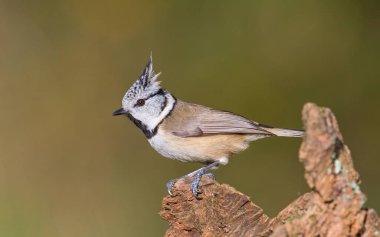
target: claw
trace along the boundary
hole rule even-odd
[[[215,175],[211,173],[207,173],[202,176],[205,176],[210,177],[214,182],[216,179]]]
[[[177,180],[178,179],[171,179],[173,180],[169,180],[166,185],[167,191],[171,197],[173,195],[171,191],[171,189],[172,189],[174,185]]]

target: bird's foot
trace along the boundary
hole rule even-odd
[[[191,190],[193,195],[196,196],[198,192],[197,191],[201,177],[204,176],[210,177],[214,182],[216,178],[214,174],[210,173],[205,173],[207,174],[199,175],[201,174],[196,174],[194,175],[194,179],[191,184]],[[171,197],[173,195],[172,191],[171,191],[174,185],[178,180],[178,179],[171,179],[173,180],[169,180],[166,185],[167,191]],[[179,179],[183,178],[187,178],[190,176],[184,176],[180,178]]]
[[[198,190],[199,184],[201,180],[202,176],[206,176],[211,178],[214,182],[215,180],[215,175],[211,173],[208,173],[204,174],[205,170],[200,170],[200,172],[195,174],[193,182],[191,184],[191,190],[194,197],[196,197],[198,193]]]
[[[185,178],[193,177],[193,180],[190,186],[190,189],[194,197],[196,197],[198,193],[198,187],[202,176],[204,175],[209,177],[215,180],[215,176],[211,173],[204,173],[211,168],[219,165],[219,161],[216,161],[191,173],[181,177],[181,178],[177,179],[173,179],[166,183],[167,192],[172,196],[172,191],[171,191],[176,181],[182,178]]]

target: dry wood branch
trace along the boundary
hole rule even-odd
[[[264,213],[262,209],[250,201],[248,197],[227,185],[214,182],[208,178],[203,178],[200,186],[201,192],[198,198],[194,198],[189,190],[189,180],[180,180],[175,186],[173,196],[166,196],[163,200],[163,209],[159,214],[168,221],[170,226],[165,236],[272,236],[276,237],[295,236],[380,236],[380,220],[374,210],[363,208],[366,198],[359,188],[359,175],[354,169],[349,149],[345,146],[335,118],[332,112],[326,108],[322,108],[310,103],[304,106],[302,115],[306,133],[300,151],[300,159],[305,168],[305,178],[312,191],[301,196],[278,214],[276,218],[270,219]]]

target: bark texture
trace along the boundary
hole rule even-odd
[[[275,217],[271,219],[245,195],[225,184],[220,184],[207,177],[203,177],[200,186],[200,193],[197,198],[193,197],[189,189],[189,180],[181,180],[176,183],[173,192],[173,196],[166,196],[163,200],[163,208],[160,214],[170,225],[164,236],[271,236],[276,237],[299,236],[326,236],[330,237],[341,236],[380,236],[380,222],[379,218],[374,210],[362,207],[366,201],[366,197],[359,187],[360,181],[358,173],[355,171],[349,149],[344,143],[335,118],[332,112],[327,108],[322,108],[311,103],[304,105],[302,115],[305,131],[305,136],[299,152],[300,161],[305,165],[305,178],[312,191],[306,193],[290,204]]]

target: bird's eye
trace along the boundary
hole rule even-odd
[[[143,99],[138,99],[136,103],[137,104],[135,105],[140,107],[144,105],[145,104],[145,100]]]

